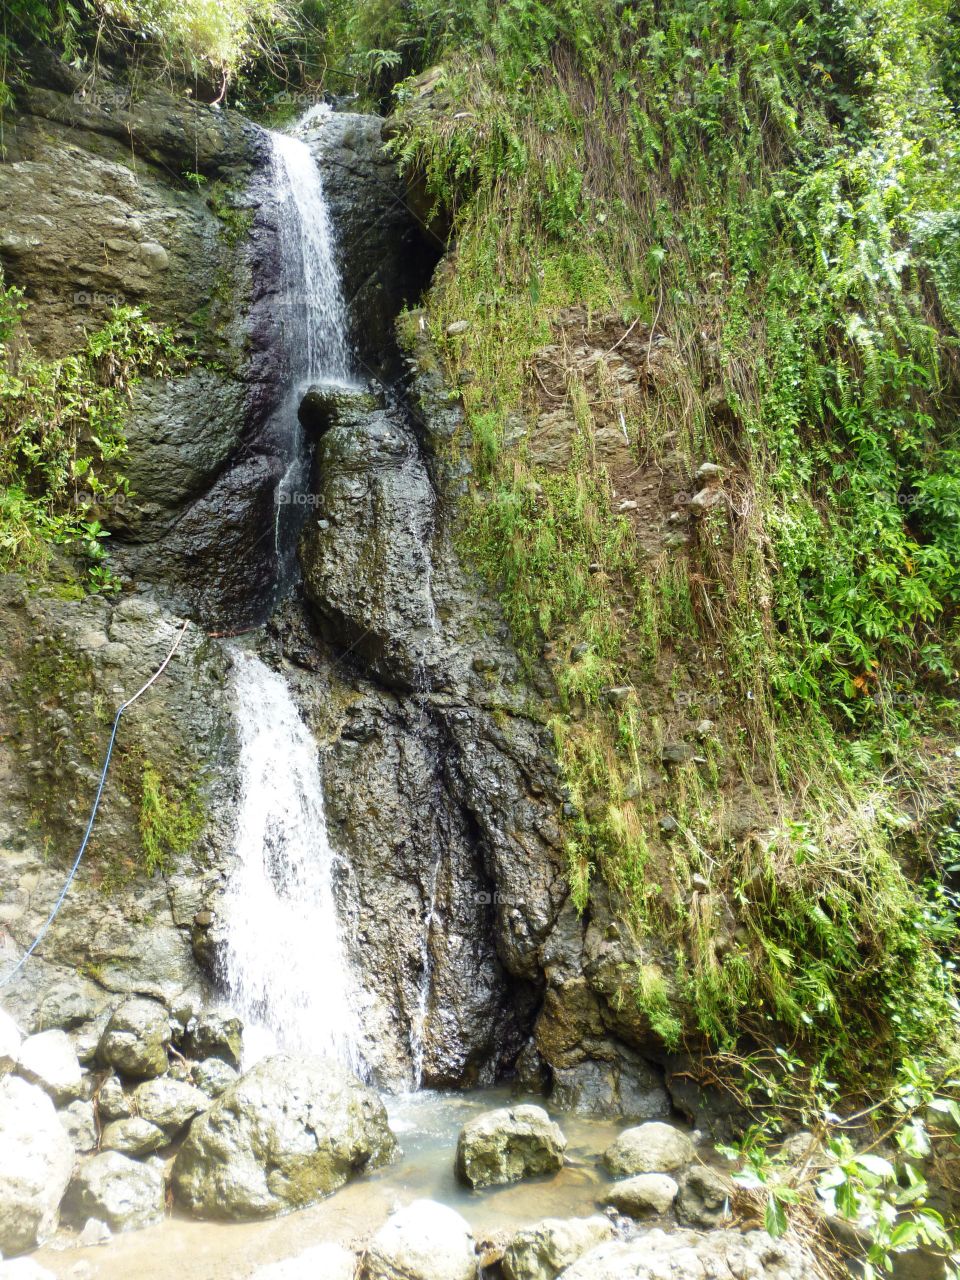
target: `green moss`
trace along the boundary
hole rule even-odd
[[[149,874],[169,872],[178,858],[194,845],[206,827],[206,816],[197,787],[165,782],[156,768],[148,762],[143,767],[141,778],[141,797],[139,827],[145,868]]]

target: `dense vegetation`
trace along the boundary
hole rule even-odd
[[[955,747],[960,582],[960,7],[952,0],[554,0],[274,3],[270,0],[18,3],[5,30],[6,50],[54,39],[81,61],[140,37],[145,66],[207,84],[210,95],[269,111],[288,90],[356,90],[382,108],[398,107],[397,163],[423,177],[438,227],[450,222],[454,249],[426,301],[426,320],[449,379],[463,390],[474,483],[463,512],[462,545],[498,591],[524,657],[550,663],[557,687],[553,723],[571,797],[570,880],[582,909],[598,877],[616,893],[645,960],[622,985],[666,1045],[700,1046],[719,1063],[743,1062],[765,1098],[808,1113],[868,1094],[914,1117],[952,1072],[956,1041],[957,753]],[[683,532],[642,556],[622,495],[631,492],[605,462],[597,433],[618,422],[636,475],[680,474],[692,493],[703,462],[722,468],[699,515],[665,505]],[[545,409],[571,423],[568,454],[547,465],[534,445]],[[575,330],[602,352],[589,370],[565,350]],[[630,395],[611,372],[621,351],[634,353]],[[86,387],[97,360],[92,348],[73,372]],[[556,376],[544,383],[543,352],[552,350]]]

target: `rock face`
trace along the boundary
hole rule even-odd
[[[506,1280],[553,1280],[583,1254],[601,1244],[614,1238],[614,1228],[607,1218],[598,1215],[581,1219],[546,1219],[517,1233],[506,1247],[501,1266]]]
[[[74,1177],[64,1202],[64,1213],[79,1225],[91,1217],[104,1222],[114,1231],[120,1232],[145,1227],[160,1220],[164,1213],[164,1184],[160,1173],[150,1164],[131,1159],[115,1151],[105,1151],[83,1162]]]
[[[15,1254],[37,1246],[52,1234],[58,1223],[58,1209],[74,1165],[74,1148],[58,1119],[52,1102],[43,1090],[16,1077],[8,1076],[0,1080],[0,1249],[5,1254]]]
[[[168,1068],[167,1048],[172,1038],[168,1012],[156,1002],[142,999],[132,999],[123,1003],[112,1016],[100,1042],[98,1054],[102,1062],[113,1067],[122,1074],[135,1079],[152,1078],[163,1074]]]
[[[456,1172],[461,1179],[475,1189],[514,1182],[523,1178],[553,1173],[562,1168],[566,1143],[563,1133],[542,1108],[530,1104],[490,1111],[467,1123],[459,1135],[456,1157]]]
[[[361,1280],[477,1280],[477,1259],[473,1239],[468,1225],[460,1215],[448,1207],[430,1200],[418,1200],[392,1215],[373,1238],[363,1259],[360,1274]]]
[[[678,1185],[670,1176],[659,1173],[642,1173],[615,1183],[603,1196],[603,1203],[630,1217],[639,1218],[651,1215],[663,1215],[670,1210],[678,1194]]]
[[[397,1147],[378,1096],[351,1077],[332,1068],[326,1060],[281,1055],[261,1062],[222,1095],[213,1108],[194,1122],[174,1164],[174,1184],[178,1200],[193,1213],[216,1218],[236,1219],[264,1217],[309,1204],[343,1185],[353,1175],[391,1160]]]
[[[807,1280],[816,1270],[812,1256],[800,1245],[782,1239],[774,1241],[763,1231],[744,1232],[728,1231],[706,1234],[682,1231],[669,1234],[654,1229],[631,1241],[605,1243],[585,1254],[563,1273],[563,1280],[670,1280],[681,1277],[685,1280],[736,1280],[748,1276],[753,1280]]]
[[[604,1153],[603,1162],[615,1177],[628,1177],[636,1174],[673,1172],[690,1163],[694,1156],[694,1147],[690,1138],[680,1130],[670,1125],[652,1122],[625,1130]]]

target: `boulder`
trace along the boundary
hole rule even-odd
[[[168,1140],[180,1133],[194,1117],[210,1107],[211,1101],[207,1094],[185,1082],[167,1075],[143,1083],[134,1091],[133,1098],[135,1107],[140,1117],[160,1129]]]
[[[678,1194],[678,1185],[669,1175],[658,1173],[643,1173],[615,1183],[602,1197],[602,1203],[632,1218],[640,1218],[651,1215],[663,1215],[669,1211]]]
[[[251,1275],[250,1280],[354,1280],[357,1260],[354,1253],[343,1246],[333,1243],[324,1243],[306,1250],[297,1256],[260,1267]]]
[[[79,1225],[92,1217],[106,1224],[112,1231],[119,1232],[145,1227],[162,1219],[164,1212],[164,1183],[160,1172],[152,1165],[131,1159],[117,1151],[102,1151],[81,1164],[70,1185],[64,1204],[64,1213]]]
[[[576,1219],[545,1219],[518,1232],[507,1246],[501,1264],[505,1280],[552,1280],[587,1251],[614,1238],[614,1227],[606,1217],[596,1215],[588,1218]]]
[[[474,1280],[477,1275],[477,1258],[472,1234],[466,1221],[452,1209],[434,1201],[424,1199],[415,1201],[392,1215],[372,1239],[362,1262],[360,1274],[361,1280]]]
[[[88,1247],[106,1244],[112,1238],[112,1233],[106,1223],[94,1218],[88,1218],[77,1238],[78,1247]]]
[[[676,1205],[677,1220],[689,1225],[711,1228],[720,1226],[729,1214],[729,1203],[733,1188],[732,1182],[719,1171],[706,1165],[693,1165],[682,1178]]]
[[[174,1184],[178,1200],[194,1214],[227,1219],[260,1218],[306,1205],[337,1189],[356,1173],[388,1162],[397,1150],[382,1103],[376,1094],[347,1073],[321,1058],[280,1055],[264,1060],[223,1093],[211,1109],[195,1120],[174,1164]]]
[[[694,1156],[694,1146],[687,1134],[669,1124],[654,1121],[624,1130],[604,1153],[603,1162],[614,1177],[627,1177],[642,1173],[672,1172],[690,1163]]]
[[[58,1119],[52,1101],[42,1089],[14,1076],[0,1078],[0,1249],[5,1253],[17,1253],[38,1246],[56,1230],[58,1219],[58,1207],[72,1172],[75,1158],[74,1148]]]
[[[95,1095],[96,1103],[101,1120],[107,1122],[129,1118],[133,1113],[132,1105],[129,1097],[124,1091],[121,1083],[117,1076],[111,1074],[103,1083]]]
[[[62,1106],[79,1097],[82,1091],[82,1080],[80,1064],[70,1039],[63,1030],[53,1029],[30,1036],[21,1043],[16,1067],[17,1073],[29,1082],[37,1085],[50,1095],[56,1104]]]
[[[142,998],[131,998],[120,1005],[111,1018],[100,1041],[98,1055],[101,1061],[117,1070],[120,1074],[137,1079],[146,1079],[162,1075],[168,1068],[167,1050],[171,1037],[169,1018],[164,1006],[155,1001]]]
[[[132,1157],[140,1157],[150,1154],[166,1144],[168,1140],[162,1131],[157,1126],[138,1116],[115,1121],[108,1124],[101,1134],[100,1146],[102,1150],[119,1152]]]
[[[54,1274],[30,1258],[25,1257],[6,1261],[0,1261],[0,1280],[56,1280]]]
[[[57,1113],[59,1121],[77,1152],[86,1153],[95,1149],[97,1145],[97,1129],[93,1104],[88,1101],[76,1100]]]
[[[362,389],[345,387],[339,384],[312,384],[302,397],[298,409],[298,418],[303,427],[316,436],[321,435],[332,426],[355,420],[356,416],[371,412],[380,407],[376,396]]]
[[[460,1179],[475,1189],[514,1182],[522,1178],[554,1173],[563,1166],[566,1139],[558,1125],[552,1122],[544,1109],[533,1105],[521,1105],[487,1112],[464,1125],[459,1136],[456,1157],[456,1171]]]
[[[16,1063],[22,1038],[15,1021],[0,1007],[0,1077],[11,1071]]]
[[[235,1068],[240,1067],[242,1054],[242,1022],[236,1016],[215,1011],[206,1011],[189,1020],[184,1038],[184,1049],[187,1054],[198,1059],[218,1059]]]
[[[680,1231],[668,1234],[656,1228],[631,1240],[604,1243],[586,1253],[562,1274],[562,1280],[687,1280],[716,1280],[720,1277],[748,1277],[752,1280],[807,1280],[819,1271],[812,1256],[802,1245],[786,1239],[774,1240],[764,1231],[741,1232],[732,1230],[707,1233]]]
[[[218,1097],[239,1078],[236,1070],[227,1063],[217,1058],[207,1058],[194,1067],[193,1078],[197,1087],[210,1098]]]
[[[94,1018],[97,1013],[97,1004],[91,994],[92,984],[85,984],[69,981],[55,982],[46,989],[38,1006],[35,1022],[37,1031],[53,1028],[71,1030]]]

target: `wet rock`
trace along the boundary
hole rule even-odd
[[[106,1224],[112,1231],[119,1232],[146,1227],[162,1219],[164,1212],[164,1183],[160,1173],[150,1164],[131,1159],[116,1151],[105,1151],[82,1162],[70,1185],[63,1206],[64,1214],[78,1224],[92,1217]]]
[[[57,1113],[58,1118],[74,1148],[79,1153],[88,1153],[97,1147],[97,1131],[93,1104],[88,1101],[76,1100]]]
[[[133,1099],[138,1115],[162,1131],[167,1140],[174,1138],[197,1115],[207,1110],[211,1104],[209,1095],[185,1082],[166,1076],[142,1083],[134,1092]]]
[[[238,1072],[227,1063],[217,1058],[206,1058],[194,1068],[193,1077],[197,1087],[205,1093],[210,1098],[217,1098],[228,1088],[238,1080]]]
[[[7,1254],[15,1254],[38,1246],[56,1231],[60,1201],[70,1179],[75,1157],[73,1146],[58,1119],[52,1101],[42,1089],[14,1076],[6,1076],[0,1082],[0,1250]]]
[[[183,1043],[185,1052],[190,1056],[203,1060],[210,1058],[219,1059],[233,1067],[239,1067],[242,1054],[242,1022],[237,1016],[213,1011],[203,1011],[188,1022]]]
[[[63,1030],[51,1030],[38,1033],[25,1039],[20,1047],[16,1070],[18,1074],[28,1081],[39,1086],[52,1097],[56,1104],[62,1106],[79,1097],[82,1090],[82,1080],[79,1059],[69,1038]]]
[[[20,1032],[12,1017],[0,1007],[0,1077],[12,1070],[17,1060],[22,1039]]]
[[[104,1063],[115,1068],[120,1074],[136,1079],[151,1078],[163,1074],[168,1068],[167,1048],[171,1039],[171,1027],[165,1007],[151,1000],[135,998],[123,1003],[113,1014],[100,1042],[98,1055]]]
[[[718,1277],[749,1277],[753,1280],[808,1280],[817,1270],[813,1257],[804,1247],[791,1241],[773,1240],[764,1232],[723,1231],[706,1234],[681,1230],[670,1234],[658,1229],[647,1232],[628,1242],[617,1241],[603,1244],[585,1254],[563,1273],[563,1280],[663,1280],[667,1277],[680,1277],[684,1280],[714,1280]]]
[[[218,1218],[260,1218],[306,1205],[337,1189],[356,1173],[389,1161],[397,1150],[382,1103],[374,1092],[322,1059],[281,1055],[262,1061],[223,1094],[211,1109],[195,1121],[175,1160],[173,1175],[177,1199],[193,1213]]]
[[[336,1243],[325,1243],[306,1250],[297,1256],[260,1267],[251,1275],[250,1280],[354,1280],[357,1262],[356,1255],[350,1250]]]
[[[130,1098],[124,1091],[121,1083],[117,1076],[111,1075],[103,1082],[95,1095],[96,1103],[101,1121],[107,1122],[129,1118],[134,1113]]]
[[[359,388],[346,388],[339,384],[314,384],[307,389],[298,407],[298,417],[301,425],[315,436],[319,436],[332,427],[357,421],[359,417],[380,407],[376,395]]]
[[[679,1129],[661,1122],[651,1122],[625,1130],[603,1154],[603,1161],[609,1171],[616,1177],[628,1177],[643,1173],[666,1173],[675,1171],[690,1163],[694,1156],[694,1145],[690,1138]]]
[[[518,1232],[507,1245],[501,1265],[506,1280],[553,1280],[587,1251],[614,1237],[614,1228],[607,1218],[598,1215],[587,1218],[573,1219],[545,1219]]]
[[[100,1146],[102,1151],[115,1151],[131,1157],[142,1157],[153,1153],[165,1144],[167,1140],[162,1130],[145,1119],[138,1116],[111,1122],[104,1129],[101,1135]]]
[[[678,1220],[689,1225],[710,1228],[719,1227],[729,1215],[729,1206],[733,1185],[721,1172],[708,1166],[695,1164],[690,1167],[682,1179],[676,1205],[676,1212]]]
[[[392,1215],[372,1239],[361,1265],[360,1280],[475,1280],[477,1273],[477,1258],[472,1234],[466,1221],[451,1208],[431,1200],[417,1200]]]
[[[560,1129],[542,1108],[529,1104],[515,1107],[498,1109],[482,1115],[464,1125],[459,1136],[456,1157],[456,1172],[461,1179],[473,1188],[505,1184],[525,1178],[556,1172],[563,1166],[566,1139]]]
[[[660,1173],[642,1173],[616,1183],[602,1196],[602,1203],[632,1218],[641,1218],[651,1215],[663,1215],[669,1211],[678,1194],[678,1185],[670,1176]]]

